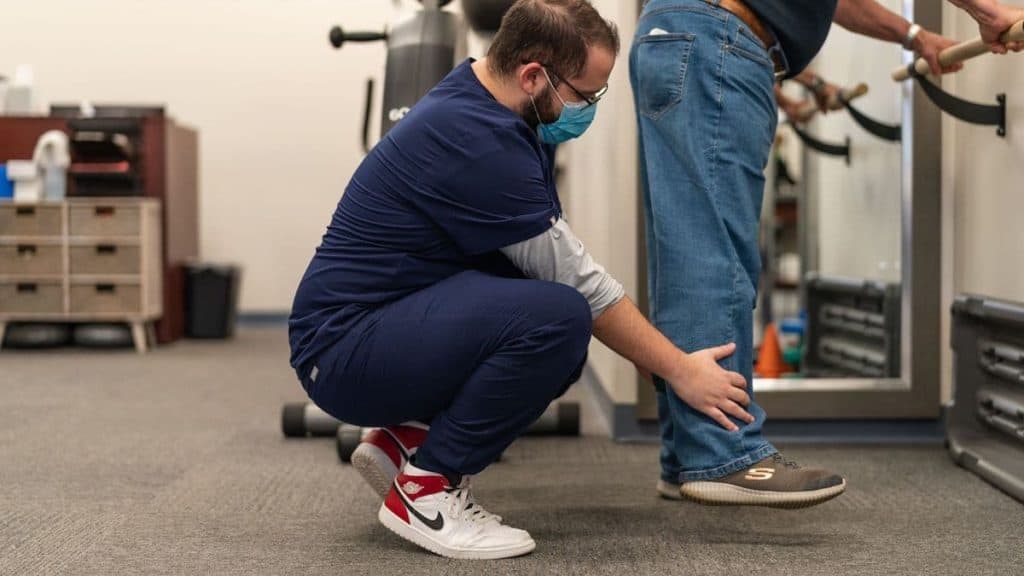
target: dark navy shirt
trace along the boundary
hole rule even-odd
[[[774,33],[786,58],[789,68],[790,75],[796,75],[806,67],[821,48],[829,32],[838,0],[746,0],[747,4]]]
[[[345,336],[368,311],[471,268],[514,277],[519,272],[497,249],[534,237],[548,229],[561,210],[553,180],[552,163],[554,148],[540,143],[536,133],[520,116],[496,101],[478,80],[467,59],[417,103],[403,119],[383,137],[355,171],[295,295],[289,326],[292,367],[304,368],[326,348]]]

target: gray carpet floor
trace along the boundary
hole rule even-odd
[[[829,504],[803,511],[716,508],[659,500],[652,491],[657,471],[655,446],[617,444],[601,437],[574,439],[526,438],[511,446],[505,459],[476,478],[478,501],[514,525],[530,530],[539,545],[528,557],[488,563],[450,561],[427,554],[395,537],[375,521],[379,502],[351,468],[338,464],[331,440],[285,440],[278,429],[281,403],[304,399],[288,368],[284,330],[244,329],[236,340],[224,343],[181,343],[140,357],[130,352],[0,352],[0,574],[331,574],[716,574],[842,575],[849,574],[1024,574],[1024,506],[952,464],[940,446],[789,446],[785,453],[806,463],[832,467],[848,475],[849,492]]]

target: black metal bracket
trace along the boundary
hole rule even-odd
[[[855,122],[868,132],[875,136],[884,140],[895,142],[899,142],[901,139],[902,126],[898,125],[889,124],[878,121],[861,112],[848,101],[841,99],[841,100]]]
[[[810,148],[823,154],[832,156],[843,157],[847,165],[851,163],[850,154],[850,139],[848,135],[843,144],[835,144],[822,141],[812,136],[797,126],[795,122],[789,122],[790,126],[804,144]]]
[[[1002,93],[996,95],[997,105],[986,105],[964,100],[946,92],[931,82],[923,75],[918,73],[912,63],[908,68],[911,76],[915,78],[930,100],[942,110],[961,120],[972,124],[993,126],[997,126],[997,135],[1004,138],[1006,134],[1006,95]]]

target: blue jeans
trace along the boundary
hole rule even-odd
[[[740,373],[751,383],[753,359],[752,323],[760,266],[758,230],[766,166],[777,122],[772,61],[765,46],[738,18],[716,5],[700,0],[651,0],[643,9],[630,54],[630,75],[639,123],[640,157],[647,236],[650,315],[657,328],[684,351],[690,352],[731,342],[737,345],[736,353],[720,362],[724,368]],[[757,419],[749,425],[734,419],[740,430],[732,433],[686,404],[660,378],[655,377],[661,437],[662,478],[676,483],[725,476],[777,452],[761,435],[765,412],[753,401],[747,411]]]

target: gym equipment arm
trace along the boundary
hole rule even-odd
[[[330,30],[329,39],[332,46],[337,49],[341,48],[345,42],[370,42],[386,40],[388,36],[386,32],[346,32],[339,26],[335,26]]]

